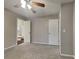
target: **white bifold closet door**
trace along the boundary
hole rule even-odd
[[[52,45],[58,45],[58,19],[50,19],[49,22],[49,31],[47,32],[49,32],[48,36],[49,44]]]
[[[31,24],[32,23],[28,20],[29,21],[25,21],[25,27],[24,31],[25,35],[24,36],[25,40],[24,41],[28,43],[30,43],[30,36],[31,28],[30,30]]]

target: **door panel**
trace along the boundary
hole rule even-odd
[[[58,45],[58,19],[51,19],[53,20],[49,20],[49,35],[48,33],[49,39],[49,44],[54,45]]]
[[[30,21],[25,21],[25,36],[24,34],[25,42],[31,43],[30,42]]]

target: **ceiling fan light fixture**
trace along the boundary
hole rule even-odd
[[[23,3],[21,6],[22,8],[26,8],[26,7]]]
[[[22,8],[26,8],[26,1],[25,0],[21,0],[21,6]]]
[[[28,9],[31,9],[32,8],[28,3],[27,5]]]

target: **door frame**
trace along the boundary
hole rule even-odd
[[[30,21],[30,42],[29,43],[31,43],[32,42],[32,23],[31,20],[25,20],[21,18],[17,18],[17,20],[20,19],[25,21]],[[16,29],[16,45],[17,45],[17,29]],[[17,21],[17,22],[19,22]],[[24,42],[25,43],[25,42]],[[22,44],[23,44],[23,43]]]

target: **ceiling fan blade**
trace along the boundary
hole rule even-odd
[[[45,7],[45,4],[37,2],[32,2],[32,5],[35,5],[41,7]]]

